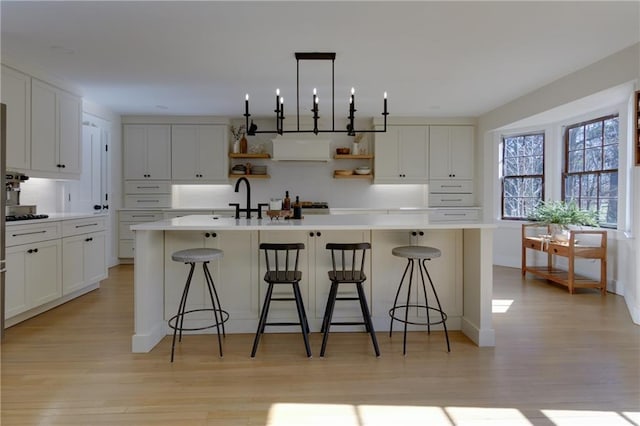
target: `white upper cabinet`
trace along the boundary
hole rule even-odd
[[[44,177],[55,177],[73,175],[78,175],[81,171],[81,130],[82,104],[80,98],[36,79],[31,80],[31,169]]]
[[[428,172],[429,166],[428,161],[429,141],[428,126],[387,126],[387,133],[375,133],[375,160],[374,183],[394,183],[423,184],[428,183],[429,176]]]
[[[31,78],[27,75],[2,65],[1,84],[1,102],[7,105],[6,118],[6,166],[9,171],[25,171],[31,168],[31,131],[30,127],[31,119]]]
[[[124,178],[142,180],[146,179],[159,180],[167,180],[171,179],[171,125],[151,125],[129,124],[124,126]]]
[[[172,125],[172,153],[171,157],[172,171],[172,181],[186,181],[194,183],[203,182],[228,182],[228,164],[227,125]]]
[[[474,130],[473,126],[440,126],[436,125],[429,128],[430,138],[429,155],[429,162],[430,178],[433,180],[473,180],[474,176],[474,140],[473,136]]]

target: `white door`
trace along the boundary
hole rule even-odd
[[[450,133],[451,139],[450,159],[452,178],[457,179],[473,180],[474,176],[474,139],[473,134],[474,128],[471,126],[453,126]]]
[[[210,181],[228,181],[228,152],[227,133],[226,126],[221,126],[207,125],[205,126],[199,126],[199,154],[197,160],[197,169],[202,176],[202,179]]]
[[[58,157],[56,136],[57,130],[56,105],[56,92],[54,88],[36,79],[32,79],[32,84],[31,93],[32,97],[31,108],[31,145],[32,151],[31,168],[40,171],[60,171]]]
[[[147,127],[143,125],[124,125],[124,154],[123,158],[124,164],[124,179],[147,179]]]
[[[199,134],[198,126],[194,125],[173,125],[171,129],[172,133],[172,152],[171,156],[172,180],[194,180],[200,172],[197,166],[199,163],[198,158],[199,154],[198,150],[199,140],[198,134]]]
[[[167,125],[149,125],[147,128],[147,143],[146,150],[148,179],[158,179],[167,180],[171,179],[171,126]]]
[[[7,105],[6,116],[6,166],[8,170],[26,170],[30,168],[31,160],[30,120],[31,90],[31,81],[29,77],[8,67],[2,66],[1,83],[1,101]]]
[[[400,144],[400,169],[403,179],[408,183],[427,183],[429,175],[428,154],[429,145],[428,140],[428,126],[404,126],[400,128],[399,138]]]
[[[58,114],[58,160],[61,166],[59,171],[66,174],[81,172],[81,154],[82,150],[81,139],[81,119],[82,115],[81,106],[81,102],[79,98],[63,91],[56,91]]]

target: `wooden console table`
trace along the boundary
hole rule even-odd
[[[527,229],[533,227],[546,228],[546,235],[550,234],[550,227],[536,223],[522,224],[522,274],[524,277],[527,272],[568,287],[569,293],[573,294],[576,288],[599,288],[602,295],[606,295],[607,285],[606,263],[607,255],[607,236],[606,231],[596,230],[569,230],[569,242],[552,241],[545,236],[535,235],[528,235]],[[574,269],[576,258],[595,259],[600,259],[600,282],[592,279],[575,274]],[[548,253],[547,266],[527,266],[527,249]],[[560,256],[568,258],[568,267],[566,271],[553,266],[553,256]],[[580,236],[599,235],[599,245],[587,244],[580,240]]]

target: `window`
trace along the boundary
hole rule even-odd
[[[502,202],[502,219],[526,219],[530,212],[544,198],[544,133],[534,133],[515,136],[503,137],[501,154]]]
[[[618,115],[613,115],[571,125],[565,130],[565,164],[563,178],[563,200],[576,202],[581,209],[599,210],[599,221],[601,226],[616,227],[617,223],[618,171],[618,148],[619,136]]]

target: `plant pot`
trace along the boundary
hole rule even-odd
[[[566,226],[558,224],[550,224],[550,229],[551,237],[552,241],[563,242],[568,242],[570,237],[569,229]]]

